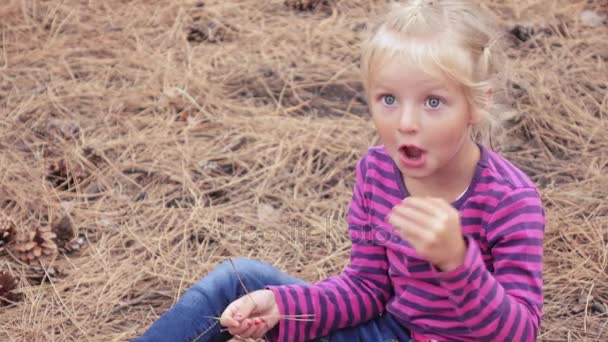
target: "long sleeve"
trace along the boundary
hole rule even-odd
[[[468,336],[478,341],[535,341],[539,330],[543,300],[542,289],[543,284],[542,269],[543,244],[545,221],[544,212],[538,192],[533,188],[519,188],[508,193],[497,206],[488,225],[487,239],[490,246],[493,263],[493,271],[487,269],[476,241],[472,238],[467,239],[468,248],[464,264],[459,268],[450,272],[437,272],[442,287],[448,290],[449,296],[464,324],[469,330]]]
[[[378,316],[384,309],[386,303],[390,297],[392,289],[388,276],[388,265],[385,247],[375,244],[372,227],[369,217],[369,207],[363,191],[365,175],[367,169],[364,158],[357,163],[356,180],[348,213],[348,220],[349,235],[352,242],[350,262],[341,275],[332,277],[312,285],[268,286],[274,293],[281,315],[314,315],[314,321],[306,322],[282,319],[278,324],[277,341],[291,341],[296,342],[308,340],[323,336],[341,328],[354,326]]]

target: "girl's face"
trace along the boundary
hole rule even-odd
[[[382,142],[406,179],[411,178],[420,180],[441,177],[457,177],[463,165],[462,161],[470,161],[478,150],[469,135],[469,128],[477,119],[471,110],[462,88],[447,78],[433,77],[416,67],[401,61],[397,57],[384,60],[370,80],[368,92],[372,117]]]

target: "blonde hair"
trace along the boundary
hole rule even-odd
[[[482,120],[474,129],[475,138],[485,140],[490,139],[490,130],[494,127],[499,127],[502,120],[507,117],[507,112],[492,111],[498,109],[488,94],[491,90],[495,96],[501,74],[498,67],[503,62],[498,49],[499,35],[494,25],[493,17],[469,1],[463,0],[415,0],[398,3],[394,3],[385,16],[374,26],[368,39],[363,46],[361,66],[363,84],[368,94],[371,80],[383,58],[397,57],[415,65],[431,75],[437,75],[438,72],[459,84],[463,87],[469,104],[480,116]]]

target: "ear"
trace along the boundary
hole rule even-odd
[[[486,106],[491,107],[494,105],[494,91],[492,87],[488,88],[485,94],[486,98]]]
[[[485,109],[489,108],[493,106],[493,95],[494,93],[493,88],[488,88],[484,94],[483,109]],[[472,107],[470,113],[470,125],[475,125],[482,121],[482,116],[479,110],[473,106],[470,107]]]

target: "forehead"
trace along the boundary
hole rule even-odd
[[[430,90],[444,90],[450,92],[454,92],[460,89],[460,85],[448,77],[435,65],[430,64],[422,67],[411,62],[398,56],[378,56],[378,60],[375,65],[374,72],[370,75],[369,82],[369,90],[379,89],[379,88],[392,90],[399,89],[418,90],[424,92]]]
[[[379,56],[374,69],[375,69],[370,78],[372,84],[380,85],[400,83],[412,83],[413,85],[428,86],[437,86],[446,85],[449,81],[437,67],[431,66],[423,67],[414,64],[407,60],[403,59],[398,56]]]
[[[456,44],[454,39],[450,39],[444,35],[440,36],[425,35],[409,36],[404,36],[385,30],[379,30],[368,45],[367,72],[366,78],[369,83],[378,79],[393,80],[400,79],[406,76],[410,79],[417,78],[421,81],[458,84],[457,79],[461,79],[463,74],[468,74],[470,70],[470,59],[466,51]]]

